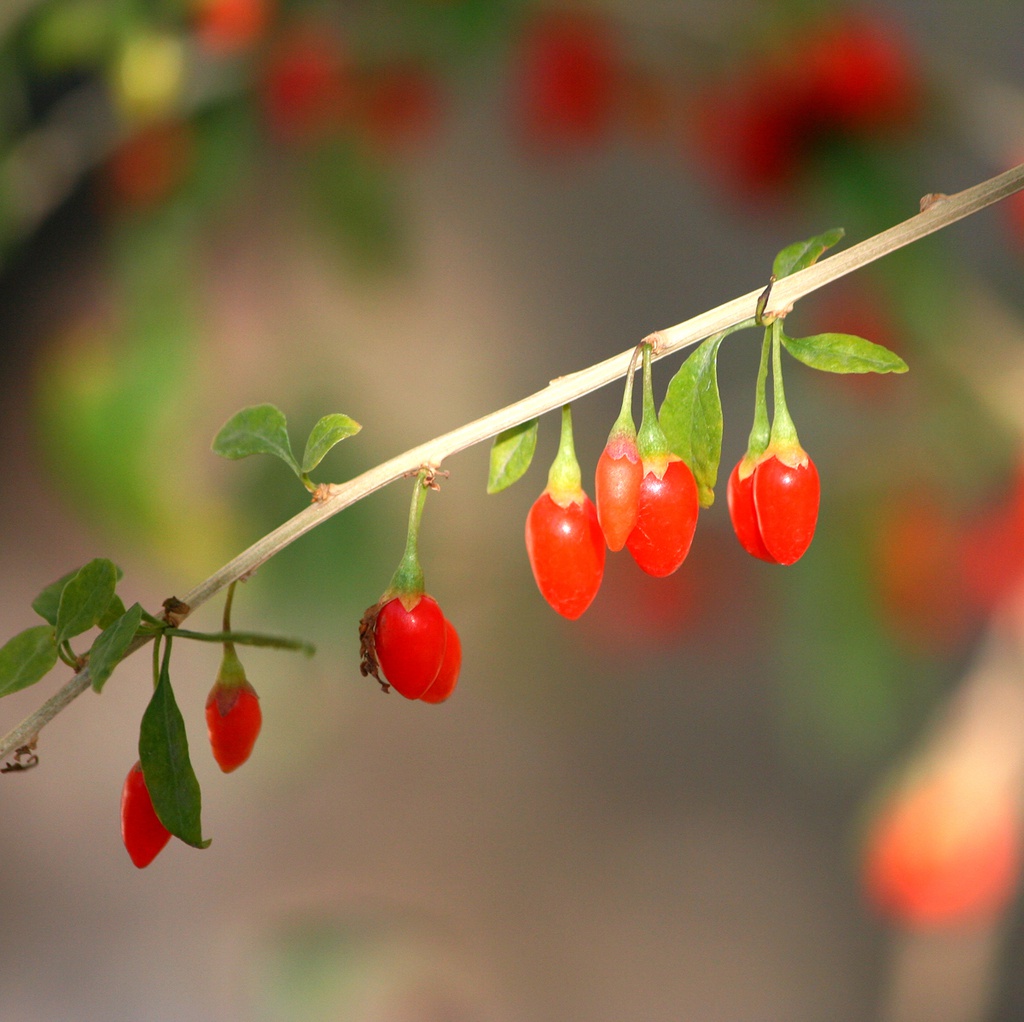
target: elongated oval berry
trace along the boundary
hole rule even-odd
[[[766,548],[778,564],[789,565],[799,559],[809,547],[815,531],[820,499],[820,482],[817,470],[812,460],[807,456],[805,465],[789,466],[773,455],[760,462],[753,473],[753,495],[759,530]]]
[[[455,627],[445,618],[446,640],[444,656],[436,678],[420,698],[425,702],[435,704],[445,701],[455,689],[460,673],[462,658],[461,642]]]
[[[120,813],[123,842],[134,865],[139,869],[148,866],[169,841],[171,834],[157,816],[145,781],[140,762],[136,762],[127,775],[122,789]]]
[[[688,554],[695,532],[699,508],[699,498],[694,476],[685,462],[671,454],[661,476],[653,466],[645,472],[640,489],[637,523],[627,539],[627,547],[640,568],[654,577],[668,576],[679,568]]]
[[[446,643],[445,619],[439,606],[432,597],[423,593],[408,610],[399,596],[387,601],[378,612],[374,626],[374,646],[378,663],[387,681],[403,696],[410,699],[419,699],[437,677],[444,658]]]
[[[217,682],[209,693],[205,708],[210,744],[215,759],[223,772],[231,772],[244,763],[250,756],[262,725],[262,716],[258,694],[250,683],[245,679],[241,684],[227,685]]]
[[[528,514],[525,533],[527,551],[532,570],[540,592],[556,612],[571,620],[577,619],[588,607],[598,592],[603,576],[606,552],[605,541],[593,502],[581,491],[577,500],[569,500],[564,506],[556,502],[546,490],[535,501]]]
[[[599,459],[595,474],[595,493],[598,518],[609,549],[615,552],[622,549],[636,524],[639,508],[640,491],[644,473],[635,440],[620,439],[609,441]]]
[[[729,478],[727,488],[727,499],[730,516],[735,533],[740,543],[749,554],[766,562],[777,563],[765,545],[761,535],[754,503],[753,488],[753,472],[743,477],[739,476],[743,458],[734,468]]]

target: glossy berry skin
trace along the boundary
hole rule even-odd
[[[661,477],[654,469],[647,470],[641,482],[637,523],[627,539],[627,547],[640,568],[648,574],[657,577],[669,576],[680,567],[689,552],[696,527],[699,505],[697,486],[691,470],[681,459],[671,456]]]
[[[764,544],[758,523],[753,493],[754,473],[752,472],[744,478],[739,477],[742,460],[734,468],[728,480],[727,499],[730,516],[735,533],[740,543],[749,554],[766,562],[777,563],[775,559]]]
[[[562,507],[546,490],[534,503],[527,516],[525,534],[528,557],[540,592],[555,611],[572,621],[580,617],[597,595],[603,576],[606,553],[605,541],[593,502],[582,491],[578,500],[570,500]]]
[[[441,609],[432,597],[422,594],[408,611],[398,596],[384,603],[377,615],[374,627],[374,645],[379,666],[386,679],[395,690],[408,699],[419,699],[435,680],[443,663],[446,646],[446,622]]]
[[[248,680],[236,685],[215,684],[209,694],[205,708],[210,744],[215,759],[223,772],[231,772],[243,764],[250,756],[262,725],[262,715],[258,696]]]
[[[599,459],[595,474],[595,493],[598,518],[609,549],[615,552],[622,549],[636,524],[639,507],[640,490],[644,472],[635,441],[616,440],[609,442]]]
[[[136,762],[127,775],[123,786],[121,798],[121,822],[123,842],[135,866],[140,869],[149,865],[169,841],[171,834],[157,817],[143,774],[140,763]]]
[[[423,702],[437,704],[447,700],[454,690],[458,681],[462,659],[461,642],[455,627],[445,618],[446,640],[444,657],[436,678],[420,698]]]
[[[764,545],[777,563],[785,565],[792,564],[802,556],[809,546],[814,535],[820,500],[820,481],[816,467],[809,457],[804,465],[793,467],[786,464],[773,455],[759,463],[753,474],[753,492],[758,524]]]
[[[935,929],[987,923],[1004,909],[1015,893],[1020,858],[1019,837],[1013,799],[1005,793],[974,790],[940,778],[903,791],[884,807],[868,834],[863,867],[864,894],[879,913],[911,929]]]

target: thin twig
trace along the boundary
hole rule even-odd
[[[594,391],[626,375],[635,349],[633,344],[628,350],[590,367],[553,380],[548,386],[528,397],[409,450],[340,485],[320,487],[313,503],[248,548],[180,598],[193,612],[223,588],[247,576],[301,536],[349,506],[424,465],[439,467],[444,459]],[[932,201],[928,208],[897,225],[774,283],[765,315],[779,314],[813,291],[956,222],[1024,188],[1024,163],[967,190]],[[757,303],[764,290],[764,286],[679,324],[648,335],[658,359],[754,319]],[[39,709],[0,741],[0,760],[37,735],[41,728],[90,686],[87,666]],[[143,643],[133,643],[130,653]]]

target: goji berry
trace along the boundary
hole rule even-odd
[[[568,619],[576,619],[586,610],[598,592],[603,575],[606,554],[605,541],[594,504],[582,489],[580,469],[574,450],[570,410],[567,404],[563,407],[560,447],[549,473],[548,486],[535,502],[528,513],[525,530],[526,547],[532,571],[541,593],[554,610]]]
[[[771,563],[778,563],[764,544],[758,523],[753,493],[754,469],[747,463],[747,474],[743,475],[745,458],[737,463],[729,477],[727,488],[727,499],[730,518],[736,535],[744,549],[753,556]]]
[[[134,865],[139,868],[147,867],[166,845],[172,836],[157,816],[145,781],[140,762],[136,762],[129,772],[123,785],[120,806],[122,838],[126,849]]]
[[[693,473],[684,461],[670,451],[655,410],[651,374],[651,348],[646,343],[643,347],[644,382],[643,415],[638,441],[643,473],[639,491],[636,524],[627,538],[626,546],[640,568],[650,575],[664,577],[676,571],[686,558],[693,540],[699,509],[699,496]]]
[[[435,680],[443,663],[446,645],[445,618],[436,601],[428,595],[422,594],[407,607],[404,600],[397,596],[390,599],[383,605],[377,615],[374,631],[374,643],[379,666],[387,681],[402,695],[409,699],[419,699]]]
[[[207,51],[220,55],[233,54],[251,47],[264,33],[273,14],[274,0],[199,0],[195,16],[195,25],[198,41]]]
[[[759,463],[753,474],[753,496],[759,531],[765,547],[777,564],[790,565],[803,555],[811,543],[816,525],[820,499],[820,479],[813,461],[804,452],[802,461],[795,455],[782,455],[788,459],[783,461],[769,449],[768,456]],[[791,457],[795,464],[789,464]]]
[[[418,555],[418,534],[427,491],[435,476],[424,468],[417,477],[410,509],[405,552],[387,588],[376,605],[367,611],[360,626],[363,674],[371,674],[379,680],[381,671],[387,683],[407,699],[420,699],[436,680],[445,662],[448,635],[455,630],[446,620],[436,601],[425,593],[424,578]],[[449,667],[453,665],[456,678],[461,660],[461,646],[453,652]]]
[[[461,641],[455,627],[446,619],[445,624],[446,639],[444,656],[437,676],[420,698],[427,703],[437,704],[447,700],[456,687],[461,669],[462,655]]]
[[[598,519],[610,551],[621,550],[636,524],[639,505],[640,489],[644,474],[631,409],[632,391],[635,361],[627,374],[621,411],[611,430],[604,450],[599,459],[595,473],[595,496]]]
[[[243,677],[239,683],[225,684],[219,679],[209,693],[205,709],[210,743],[214,757],[223,772],[231,772],[244,763],[250,756],[262,726],[262,714],[258,695],[250,683]]]

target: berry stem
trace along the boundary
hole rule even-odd
[[[222,621],[222,631],[225,633],[231,633],[231,613],[235,591],[237,584],[237,579],[228,586],[224,607]],[[227,657],[230,646],[230,653],[234,656],[234,649],[232,641],[229,639],[224,640],[224,647],[225,657]]]
[[[765,328],[756,383],[754,418],[749,436],[747,450],[744,460],[751,469],[769,444],[771,430],[767,406],[766,386],[772,331],[772,326]]]
[[[776,318],[770,325],[772,344],[773,378],[773,397],[774,411],[768,447],[783,449],[800,447],[796,429],[787,407],[783,383],[781,351],[782,321]]]
[[[422,468],[417,475],[410,507],[408,522],[406,547],[402,558],[393,576],[386,592],[392,596],[407,597],[420,597],[425,591],[424,576],[418,555],[418,536],[428,489],[427,483],[428,473]]]
[[[563,504],[573,500],[577,497],[582,487],[582,478],[580,466],[575,452],[571,413],[571,404],[562,405],[559,449],[549,470],[547,490],[556,503]]]
[[[632,399],[637,359],[646,345],[640,344],[635,349],[626,375],[623,398],[619,414],[610,431],[608,440],[624,439],[635,440],[636,432],[632,409]]]
[[[652,344],[643,343],[643,409],[641,425],[638,434],[637,444],[641,458],[645,464],[660,459],[666,459],[670,452],[668,441],[660,425],[653,395],[652,367]]]

